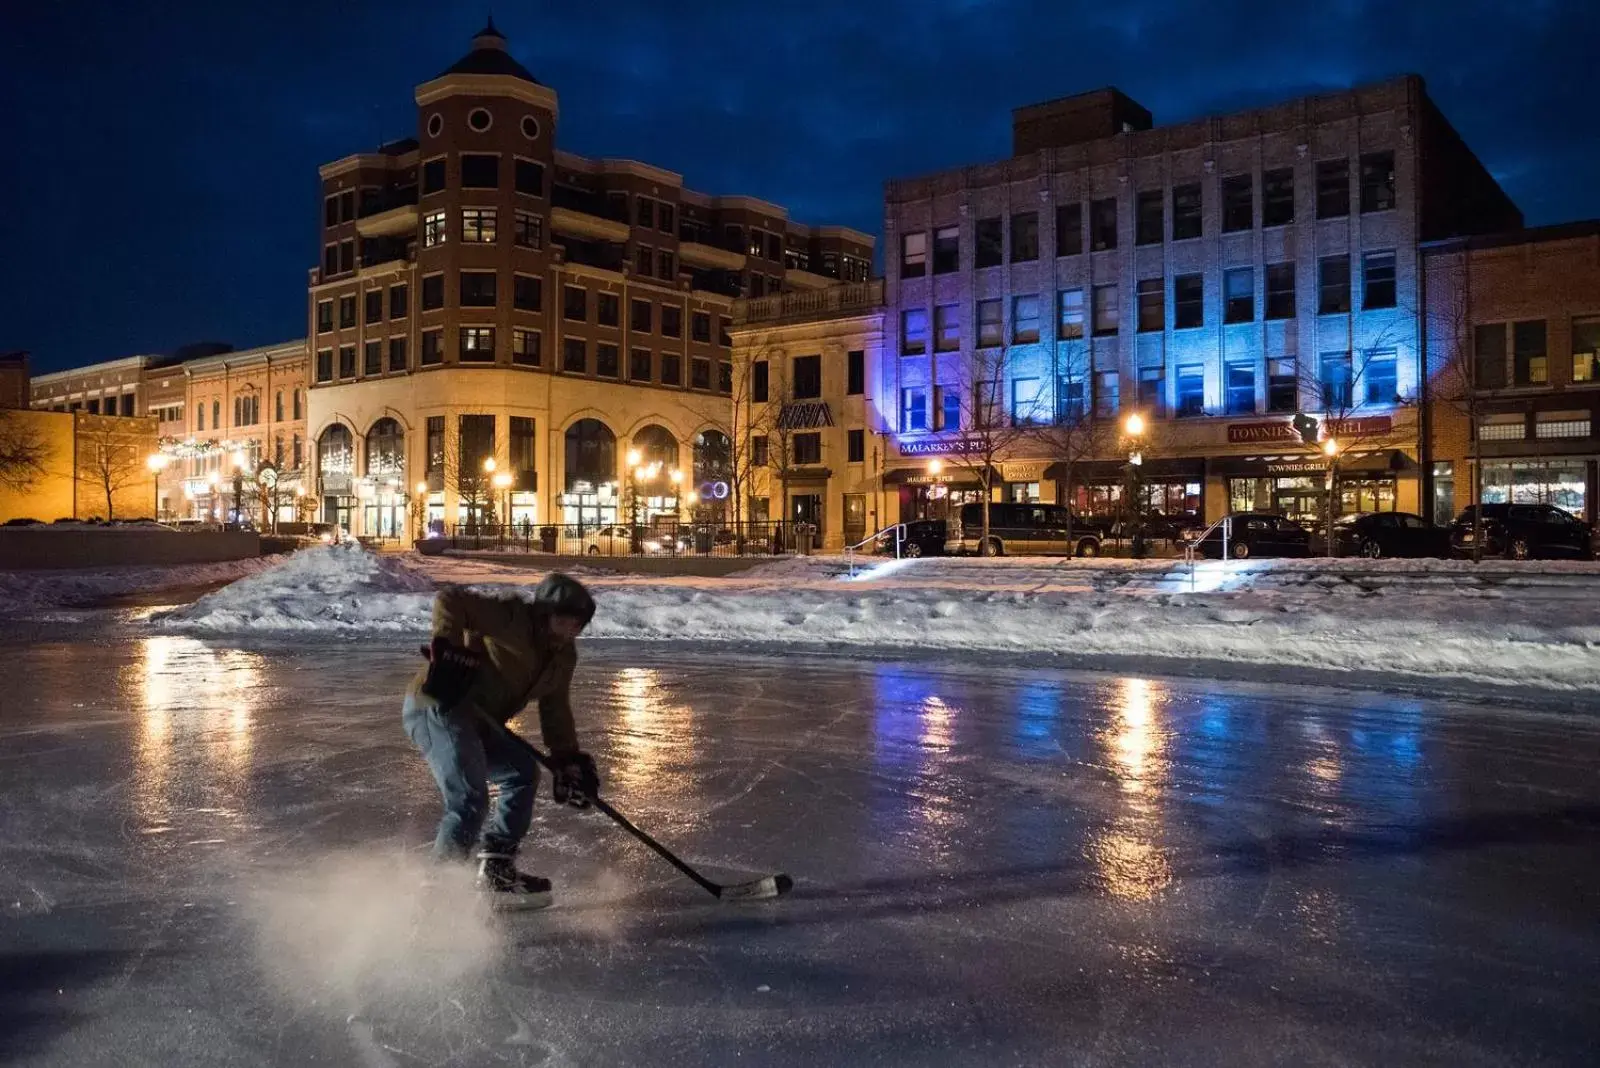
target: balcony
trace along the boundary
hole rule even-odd
[[[363,240],[360,247],[360,268],[362,273],[379,272],[410,262],[413,258],[411,250],[414,244],[414,238],[410,233],[405,235]]]
[[[613,202],[598,194],[565,186],[555,186],[552,191],[551,227],[554,231],[618,243],[627,242],[631,232],[626,216],[626,202]]]
[[[790,287],[800,290],[818,290],[839,285],[839,280],[810,272],[810,271],[792,267],[785,270],[784,281]]]
[[[742,279],[739,273],[715,269],[693,270],[690,275],[692,289],[732,297],[739,297],[742,292]],[[680,245],[680,258],[682,254]]]
[[[569,238],[560,243],[561,262],[588,266],[621,273],[626,262],[625,250],[620,245],[607,241],[590,241]]]
[[[741,300],[734,304],[733,315],[735,325],[790,323],[856,313],[866,314],[883,306],[883,281],[879,279],[861,283],[842,283],[829,279],[829,288],[787,293],[769,297]],[[790,271],[790,277],[799,272]]]
[[[679,260],[685,264],[699,267],[732,271],[742,270],[745,264],[745,258],[743,254],[695,241],[683,241],[680,237]]]
[[[388,237],[415,234],[418,222],[417,191],[414,186],[403,189],[393,190],[380,195],[364,197],[359,209],[356,224],[358,234],[365,238]]]

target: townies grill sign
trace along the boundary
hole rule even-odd
[[[1302,440],[1289,421],[1279,421],[1230,424],[1227,429],[1227,439],[1230,444],[1263,444],[1284,442],[1299,444]],[[1392,430],[1392,417],[1385,415],[1331,421],[1325,425],[1324,432],[1336,438],[1360,438],[1370,435],[1387,433]]]

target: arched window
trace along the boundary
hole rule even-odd
[[[321,475],[342,474],[347,476],[353,472],[353,454],[352,435],[346,426],[336,423],[325,429],[318,439],[318,464]]]
[[[366,458],[365,475],[376,478],[404,478],[404,435],[399,423],[391,417],[385,417],[374,423],[366,437]]]
[[[670,471],[678,466],[679,448],[677,440],[671,432],[659,425],[648,425],[639,429],[632,437],[632,450],[639,453],[639,463],[645,466],[660,463],[664,471]]]
[[[614,434],[607,425],[597,419],[582,419],[570,426],[565,434],[565,478],[567,491],[574,491],[578,483],[587,483],[595,487],[616,481],[616,440]]]

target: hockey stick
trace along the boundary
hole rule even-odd
[[[779,873],[742,883],[720,884],[704,876],[630,821],[599,796],[589,796],[589,803],[660,856],[710,894],[723,901],[751,901],[775,898],[789,891],[794,881],[787,874]],[[548,756],[508,727],[495,723],[496,728],[531,755],[553,775],[557,770]]]

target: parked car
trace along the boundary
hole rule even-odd
[[[947,522],[943,519],[926,519],[906,522],[904,536],[900,541],[898,549],[900,556],[914,558],[944,554],[947,540]],[[892,555],[896,552],[896,528],[891,528],[880,539],[879,551]]]
[[[1304,557],[1310,554],[1310,532],[1291,519],[1274,513],[1245,512],[1231,514],[1231,532],[1227,547],[1230,558],[1245,559],[1255,557]],[[1194,542],[1198,552],[1205,557],[1221,559],[1223,552],[1223,524],[1217,524],[1205,537]]]
[[[1358,555],[1373,559],[1388,557],[1418,558],[1425,557],[1447,557],[1451,550],[1449,529],[1434,526],[1418,515],[1401,512],[1367,512],[1342,516],[1334,521],[1335,551],[1342,556]]]
[[[576,552],[589,555],[625,556],[632,552],[632,530],[623,524],[583,530],[581,538],[576,527],[566,529],[561,540],[561,551],[569,553]]]
[[[1553,558],[1594,559],[1594,532],[1589,525],[1562,509],[1546,504],[1520,504],[1492,503],[1482,505],[1483,555],[1517,559]],[[1458,556],[1473,556],[1477,506],[1468,506],[1458,517],[1450,529],[1450,547]]]
[[[1093,525],[1073,517],[1066,506],[1037,504],[994,503],[990,505],[988,547],[989,555],[1023,554],[1099,556],[1102,537]],[[980,553],[985,547],[982,543],[983,516],[981,503],[967,503],[947,521],[944,551],[948,553]]]

